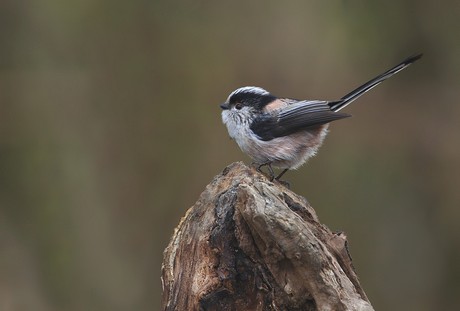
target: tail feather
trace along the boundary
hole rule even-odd
[[[397,65],[376,77],[367,82],[346,95],[342,97],[339,101],[330,102],[329,104],[332,111],[338,111],[342,109],[348,105],[359,97],[373,88],[385,80],[389,78],[404,69],[417,60],[421,58],[423,54],[416,54],[416,55],[409,57]]]

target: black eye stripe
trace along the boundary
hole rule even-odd
[[[230,104],[235,105],[236,109],[240,109],[245,106],[249,106],[253,107],[257,109],[261,109],[267,104],[276,99],[276,97],[270,94],[265,94],[263,95],[250,92],[240,92],[242,93],[237,93],[232,96],[231,96],[229,100]],[[240,105],[240,108],[237,108],[236,105]]]

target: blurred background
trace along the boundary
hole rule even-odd
[[[460,53],[458,1],[401,1],[236,1],[226,2],[204,1],[2,0],[0,10],[0,310],[159,310],[161,291],[160,273],[163,251],[178,222],[212,178],[233,161],[251,162],[229,138],[221,122],[219,105],[236,87],[258,84],[279,96],[315,99],[336,99],[415,52],[425,52],[424,58],[346,108],[354,117],[333,124],[323,149],[307,165],[286,175],[296,193],[306,196],[328,228],[346,231],[357,272],[375,310],[452,310],[460,304],[460,160],[460,93]]]

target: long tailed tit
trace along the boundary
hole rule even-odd
[[[316,153],[328,132],[328,126],[330,122],[352,116],[339,111],[365,93],[392,76],[404,69],[417,60],[421,58],[422,54],[417,54],[406,59],[399,64],[372,79],[336,101],[312,100],[299,100],[288,98],[280,98],[259,87],[250,86],[238,88],[229,95],[225,103],[221,104],[222,112],[222,119],[228,130],[230,137],[235,140],[243,152],[249,155],[258,166],[259,172],[262,166],[268,166],[271,180],[275,179],[272,167],[285,169],[276,177],[277,181],[288,169],[297,169]]]

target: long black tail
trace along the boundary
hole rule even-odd
[[[417,60],[421,58],[423,54],[417,54],[406,59],[399,64],[367,82],[346,95],[342,97],[339,101],[330,102],[329,105],[332,111],[338,111],[342,109],[348,105],[359,97],[373,88],[385,80],[389,78],[404,69]]]

